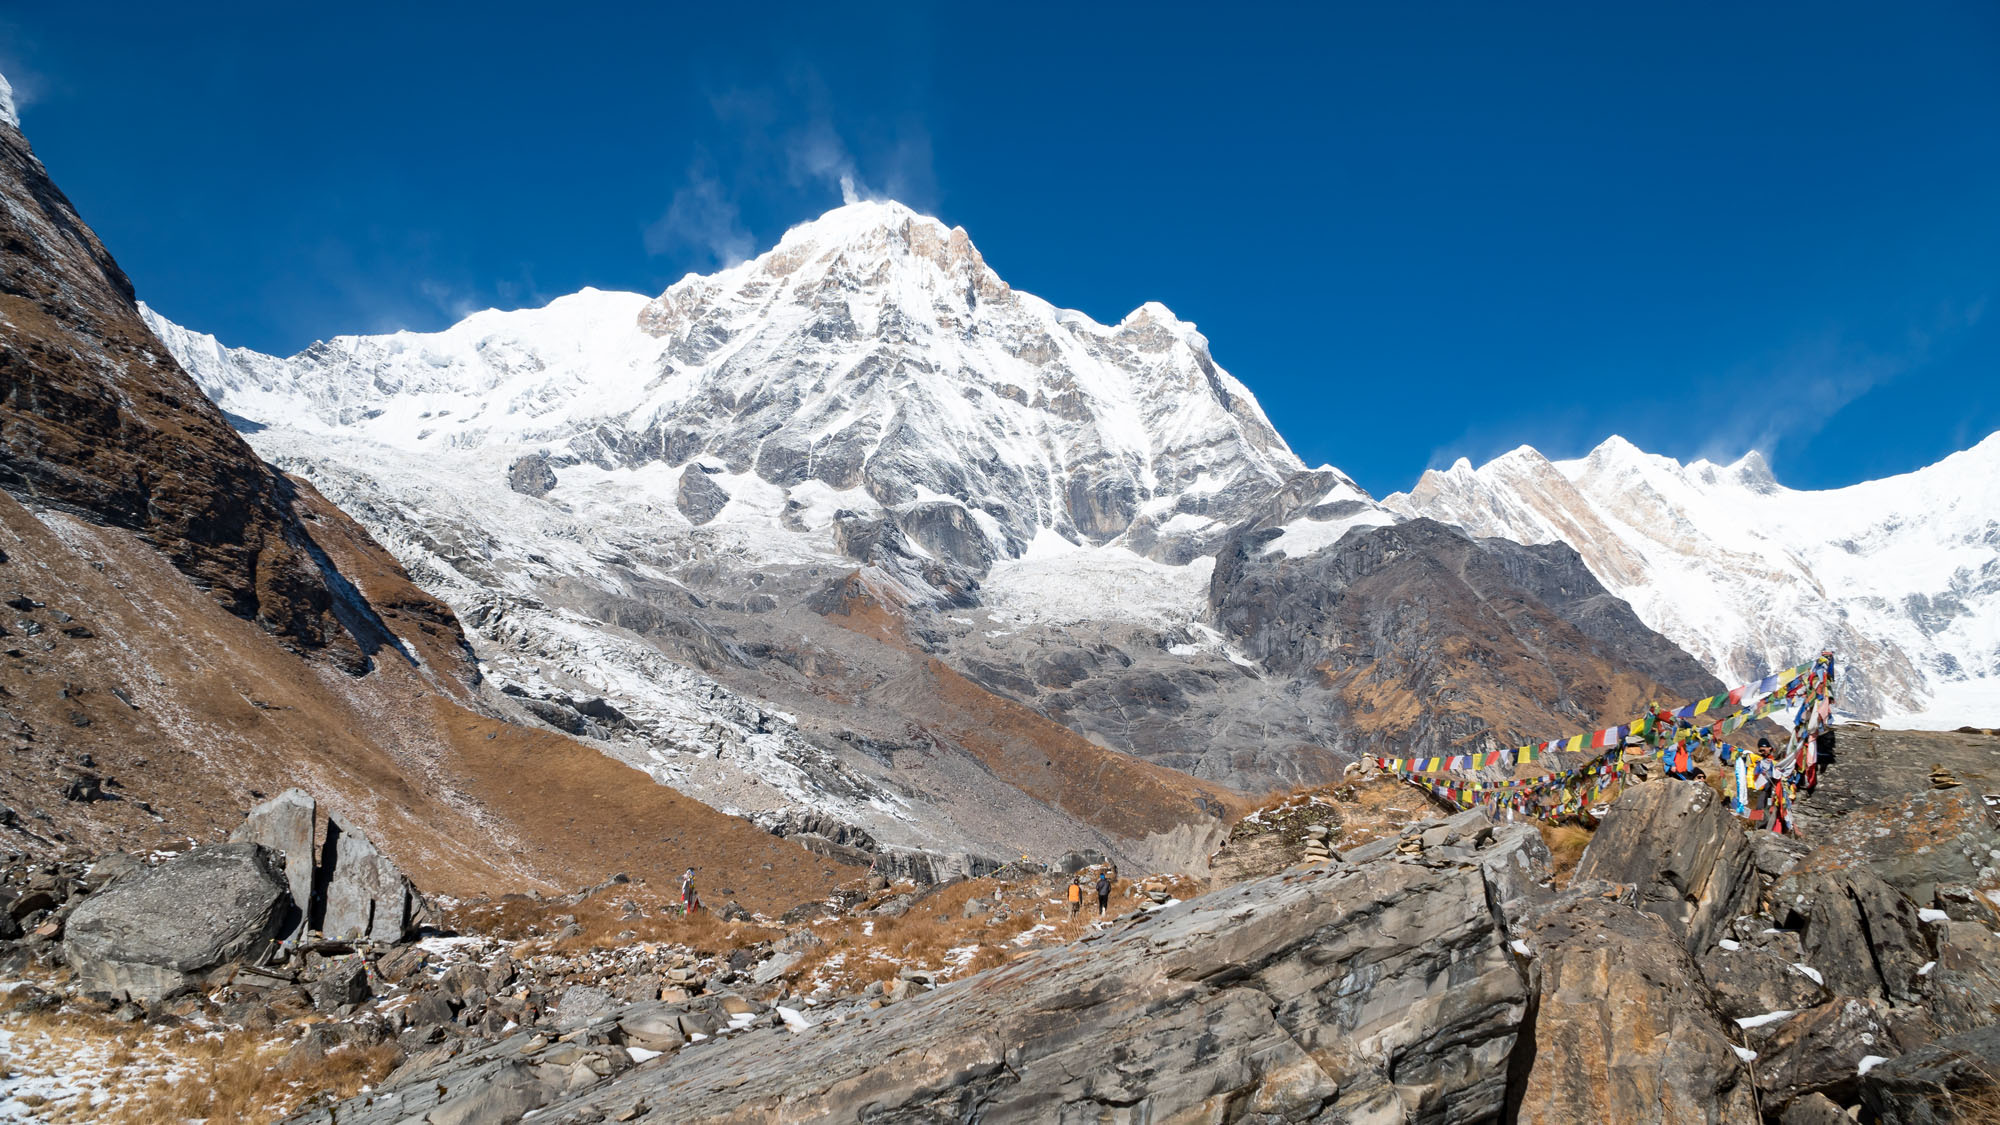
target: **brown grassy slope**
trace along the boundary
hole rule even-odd
[[[657,784],[644,775],[558,734],[513,726],[468,710],[469,688],[401,658],[378,657],[376,670],[358,678],[287,652],[254,624],[226,613],[132,533],[49,512],[39,519],[9,497],[0,496],[0,598],[24,592],[46,608],[4,611],[0,688],[9,752],[0,753],[0,798],[42,837],[58,830],[93,849],[149,847],[186,836],[211,838],[227,832],[262,794],[299,784],[362,827],[428,889],[463,894],[596,883],[615,871],[662,877],[692,863],[715,873],[742,872],[728,884],[754,909],[781,909],[822,893],[846,870]],[[392,559],[358,557],[371,542],[330,534],[329,550],[429,667],[448,661],[460,650],[457,631],[438,622]],[[81,805],[61,799],[60,787],[86,754],[120,800]],[[156,824],[137,802],[150,803],[166,820]],[[28,638],[23,620],[40,621],[43,631]]]
[[[13,127],[0,123],[0,491],[0,599],[13,599],[0,624],[0,799],[20,815],[20,830],[0,828],[0,849],[142,848],[225,834],[260,797],[301,785],[366,832],[429,889],[466,892],[597,882],[616,869],[744,866],[739,898],[776,909],[824,892],[838,868],[679,795],[573,741],[515,728],[474,714],[476,672],[451,610],[415,587],[392,557],[322,496],[260,461],[142,323],[127,279]],[[82,803],[61,796],[72,777],[100,774],[113,800]]]

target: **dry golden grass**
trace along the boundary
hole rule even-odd
[[[178,1125],[191,1119],[227,1122],[272,1120],[293,1112],[318,1093],[342,1099],[381,1079],[399,1062],[400,1052],[392,1045],[342,1049],[314,1058],[289,1058],[290,1040],[280,1035],[242,1031],[208,1032],[119,1023],[102,1016],[67,1012],[12,1012],[5,1025],[14,1036],[9,1068],[22,1073],[59,1075],[77,1087],[109,1093],[113,1100],[93,1106],[87,1097],[56,1098],[36,1107],[43,1119],[57,1123],[91,1121],[122,1125]]]
[[[285,1044],[230,1043],[226,1042],[201,1041],[213,1047],[185,1066],[185,1071],[176,1081],[156,1083],[135,1091],[125,1107],[104,1119],[114,1125],[178,1125],[189,1120],[230,1121],[268,1120],[286,1115],[316,1095],[330,1101],[347,1098],[386,1076],[400,1062],[401,1052],[392,1045],[340,1049],[308,1060],[287,1057]]]
[[[1593,835],[1591,830],[1577,826],[1557,825],[1535,822],[1551,854],[1553,881],[1559,886],[1566,885],[1578,864]]]
[[[725,922],[710,909],[686,917],[661,912],[664,905],[638,885],[614,887],[573,905],[555,901],[512,898],[491,903],[462,904],[445,912],[445,924],[461,932],[478,933],[511,943],[532,942],[544,951],[565,952],[618,948],[637,943],[654,942],[686,946],[705,956],[725,955],[737,949],[781,936],[783,931],[751,923]],[[572,915],[580,932],[568,937],[556,937],[565,925],[556,919]],[[626,902],[639,906],[639,916],[627,917]]]
[[[1044,944],[1067,942],[1090,932],[1098,921],[1093,890],[1087,886],[1085,904],[1073,919],[1064,895],[1068,879],[1052,877],[1025,881],[1001,881],[989,877],[952,884],[920,899],[901,917],[847,917],[816,924],[812,928],[823,944],[813,949],[785,977],[803,992],[822,984],[837,992],[855,991],[874,981],[891,981],[899,968],[949,969],[954,979],[1004,964]],[[1131,895],[1132,880],[1116,880],[1105,921],[1136,909],[1145,899]],[[964,917],[965,904],[976,898],[994,901],[994,908]],[[1193,880],[1176,880],[1170,888],[1183,898],[1200,892]],[[988,920],[1003,907],[1010,916],[989,924]],[[1021,936],[1042,926],[1035,938],[1023,944]],[[947,959],[954,950],[961,951],[955,959]]]
[[[1973,1086],[1932,1095],[1931,1099],[1936,1118],[1964,1125],[2000,1125],[2000,1076],[1974,1060],[1971,1065],[1978,1075]]]
[[[1981,1090],[1956,1096],[1946,1108],[1948,1119],[1962,1125],[2000,1125],[2000,1087],[1989,1087]]]

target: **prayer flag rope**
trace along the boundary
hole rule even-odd
[[[1815,660],[1718,695],[1690,703],[1674,711],[1662,712],[1655,708],[1633,723],[1515,748],[1469,754],[1420,758],[1377,758],[1374,763],[1381,769],[1408,774],[1421,774],[1533,763],[1550,753],[1619,748],[1631,737],[1649,738],[1662,720],[1689,719],[1711,711],[1739,705],[1743,699],[1757,699],[1774,692],[1787,691],[1802,684],[1818,664]],[[1744,724],[1739,721],[1731,731]]]
[[[1588,801],[1622,782],[1634,764],[1647,761],[1666,760],[1669,774],[1691,776],[1700,750],[1736,771],[1734,811],[1761,825],[1768,811],[1773,830],[1788,831],[1790,806],[1801,782],[1809,791],[1816,781],[1817,738],[1830,727],[1833,701],[1833,653],[1825,652],[1811,662],[1670,711],[1655,706],[1633,723],[1508,750],[1426,758],[1374,759],[1377,765],[1459,807],[1493,806],[1497,810],[1547,819],[1584,814]],[[1532,762],[1553,751],[1580,751],[1587,745],[1604,753],[1572,768],[1535,777],[1482,781],[1433,778],[1424,774]],[[1756,720],[1796,706],[1791,737],[1784,753],[1767,755],[1725,744],[1721,738]],[[1717,716],[1699,727],[1688,720],[1713,713]]]

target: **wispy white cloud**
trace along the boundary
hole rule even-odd
[[[676,191],[665,213],[645,230],[645,244],[649,252],[657,255],[687,250],[705,256],[715,267],[726,268],[746,259],[754,248],[754,241],[742,221],[739,206],[699,159],[689,170],[686,182]]]
[[[711,142],[696,151],[664,214],[644,230],[645,246],[653,254],[694,254],[697,268],[735,264],[753,252],[756,243],[744,220],[746,200],[757,211],[804,209],[797,217],[809,217],[836,198],[843,204],[890,197],[924,210],[934,206],[937,192],[931,137],[920,115],[843,123],[828,87],[814,69],[800,67],[777,85],[732,86],[709,94],[708,103],[717,127]]]
[[[839,189],[843,205],[874,197],[858,179],[854,159],[847,146],[828,121],[822,118],[814,120],[787,135],[785,145],[788,172],[794,184],[821,183]]]
[[[42,98],[47,83],[41,73],[29,64],[23,54],[32,54],[32,46],[27,35],[12,21],[0,16],[0,104],[0,112],[18,126],[20,111]]]
[[[1926,334],[1914,333],[1907,347],[1893,351],[1878,351],[1832,332],[1796,343],[1762,362],[1746,364],[1730,374],[1724,385],[1741,387],[1740,403],[1725,402],[1693,456],[1728,464],[1753,449],[1774,462],[1783,446],[1804,441],[1818,433],[1835,413],[1922,363],[1930,345]]]
[[[426,278],[418,282],[418,290],[421,296],[456,322],[484,309],[484,305],[475,299],[470,293],[456,288],[438,280]]]

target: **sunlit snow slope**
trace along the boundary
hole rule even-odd
[[[1917,472],[1829,491],[1807,492],[1782,487],[1755,452],[1726,467],[1699,460],[1686,466],[1612,437],[1583,459],[1553,462],[1525,446],[1475,469],[1466,461],[1425,474],[1413,490],[1384,498],[1384,506],[1457,524],[1476,534],[1534,543],[1564,541],[1575,547],[1605,587],[1629,601],[1642,620],[1683,647],[1727,682],[1740,682],[1827,646],[1839,650],[1852,670],[1844,703],[1860,715],[1914,725],[2000,724],[2000,433]]]
[[[533,310],[480,313],[440,333],[333,338],[285,360],[230,348],[153,316],[153,327],[226,410],[256,423],[364,439],[407,452],[483,466],[496,484],[520,458],[533,458],[515,484],[536,488],[542,458],[559,483],[571,466],[647,474],[644,487],[676,498],[689,524],[729,519],[732,500],[754,510],[776,505],[792,530],[813,533],[831,550],[837,513],[888,513],[922,549],[982,573],[995,561],[1020,556],[1043,529],[1074,543],[1122,542],[1145,554],[1182,562],[1302,467],[1242,385],[1215,365],[1199,332],[1154,303],[1109,327],[1010,288],[989,269],[964,233],[890,202],[848,205],[792,230],[770,253],[710,277],[688,276],[657,298],[587,290]]]

